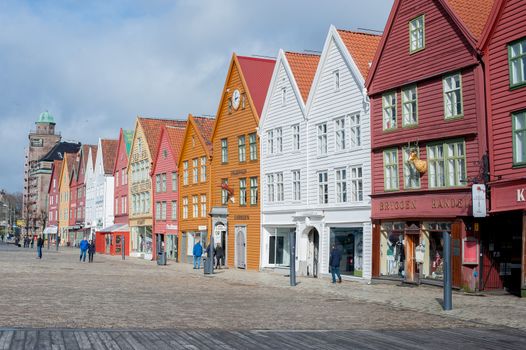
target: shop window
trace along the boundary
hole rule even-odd
[[[405,253],[404,248],[404,230],[405,224],[400,222],[387,222],[382,224],[381,251],[381,262],[380,273],[385,276],[402,277],[404,276]]]
[[[341,253],[342,257],[340,263],[340,271],[342,275],[346,275],[362,277],[363,273],[363,228],[331,228],[330,235],[330,245],[331,247],[335,246]]]
[[[281,266],[285,267],[290,265],[289,238],[289,233],[291,229],[287,228],[276,228],[271,230],[269,237],[269,245],[268,265]]]
[[[447,222],[437,222],[431,223],[424,224],[425,228],[421,244],[425,252],[424,261],[422,267],[422,272],[423,278],[437,280],[443,280],[444,274],[444,268],[443,253],[444,249],[443,232],[451,233],[451,223]]]

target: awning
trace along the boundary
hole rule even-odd
[[[43,234],[57,234],[58,230],[58,227],[56,226],[49,226],[45,228]]]
[[[116,224],[109,226],[97,231],[98,232],[103,233],[122,232],[128,232],[129,230],[129,226],[126,224]]]

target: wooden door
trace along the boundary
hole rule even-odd
[[[405,282],[418,282],[418,276],[415,259],[415,247],[419,244],[419,240],[420,234],[406,234],[404,238],[405,240]]]
[[[235,229],[236,234],[235,235],[235,241],[236,249],[235,253],[236,261],[236,267],[242,269],[246,268],[246,226],[236,226]]]
[[[380,234],[380,230],[381,226],[379,222],[373,224],[372,237],[372,277],[379,277],[380,275]]]

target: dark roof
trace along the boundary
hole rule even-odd
[[[47,161],[51,162],[55,160],[63,160],[64,154],[67,153],[77,153],[81,147],[81,143],[79,142],[75,143],[73,142],[61,141],[54,146],[46,155],[39,159],[39,161]]]

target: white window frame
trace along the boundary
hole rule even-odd
[[[418,126],[418,93],[416,85],[412,85],[402,89],[402,127],[414,126]]]
[[[345,168],[338,168],[340,169],[335,169],[335,182],[336,198],[336,202],[339,203],[345,203],[348,201],[347,176],[347,169]]]
[[[323,156],[327,155],[328,148],[327,135],[327,123],[321,123],[316,126],[317,132],[317,152],[318,156]]]
[[[459,118],[463,117],[463,107],[462,76],[460,72],[456,72],[448,75],[443,78],[443,88],[444,110],[444,115],[445,119],[452,119]]]
[[[386,93],[382,95],[382,108],[383,130],[385,131],[389,130],[393,130],[397,128],[397,95],[396,91],[392,91]]]
[[[329,202],[328,178],[328,171],[324,170],[325,171],[321,171],[317,172],[318,182],[318,203],[321,204],[328,204]]]
[[[300,140],[301,140],[300,135],[300,124],[294,124],[296,125],[292,125],[293,144],[293,151],[299,151],[301,147]]]
[[[336,151],[344,151],[347,149],[346,134],[346,118],[344,117],[340,117],[342,118],[339,118],[334,121],[335,129],[335,145]]]
[[[293,170],[292,173],[292,179],[293,197],[293,201],[300,201],[301,199],[301,171],[299,170]]]

